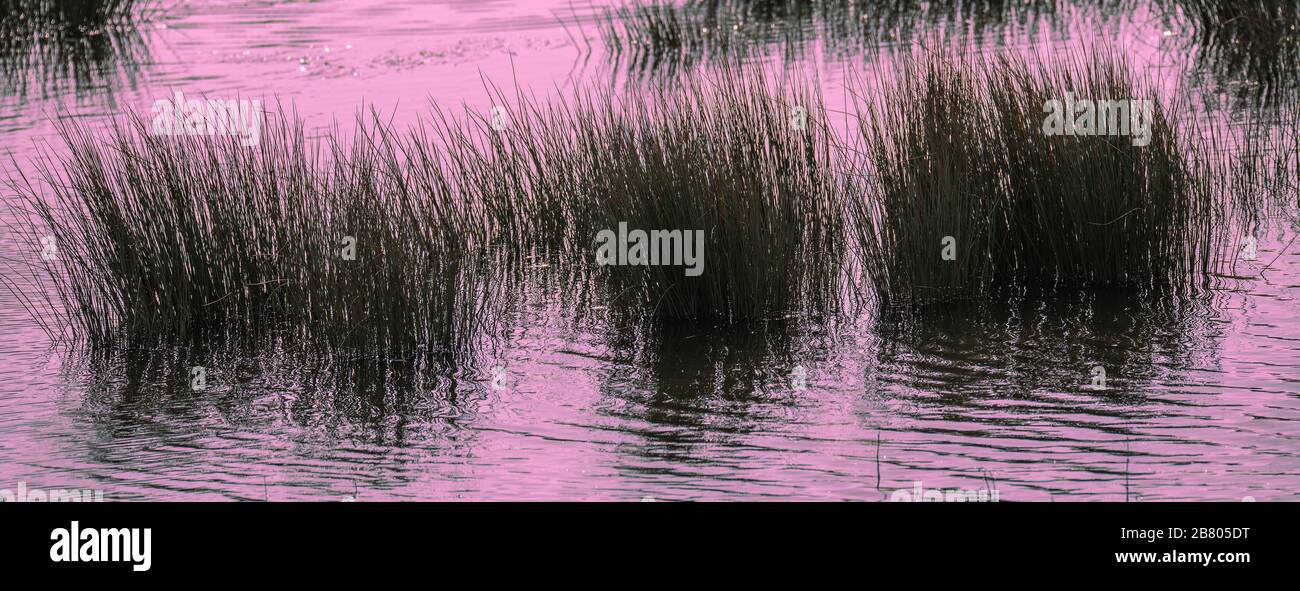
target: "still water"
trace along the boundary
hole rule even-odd
[[[993,301],[950,304],[900,318],[869,311],[831,322],[771,322],[760,325],[625,330],[596,314],[573,314],[561,290],[523,288],[482,368],[420,378],[399,360],[375,366],[278,354],[272,344],[252,352],[205,352],[208,389],[191,392],[185,371],[195,358],[185,351],[125,351],[93,356],[51,344],[10,291],[0,291],[0,487],[102,489],[107,500],[885,500],[898,488],[997,490],[1002,501],[1294,500],[1300,497],[1300,250],[1291,242],[1295,228],[1284,212],[1260,242],[1258,261],[1243,262],[1194,301],[1112,292],[1022,292]],[[77,68],[6,66],[0,102],[0,172],[30,172],[29,157],[61,150],[53,121],[71,117],[92,126],[128,109],[142,110],[175,92],[279,100],[322,129],[373,105],[401,124],[426,112],[427,102],[486,106],[485,79],[556,94],[586,84],[657,84],[672,79],[637,60],[611,58],[602,48],[597,7],[558,1],[219,1],[171,3],[136,29],[69,57]],[[1171,30],[1140,6],[1100,19],[1086,11],[1049,15],[1051,26],[1031,26],[1021,17],[961,26],[978,52],[1029,36],[1056,45],[1118,39],[1146,69],[1216,99],[1254,85],[1188,58],[1186,31]],[[757,60],[817,73],[829,102],[844,94],[845,80],[879,66],[878,53],[910,44],[903,26],[892,26],[868,39],[814,39],[793,53],[790,38],[816,37],[807,18],[770,15],[745,42],[769,47]],[[1107,389],[1092,390],[1090,369],[1099,365],[1107,370]],[[936,15],[912,27],[954,27]],[[18,246],[0,236],[7,258]],[[824,18],[870,18],[857,12]]]

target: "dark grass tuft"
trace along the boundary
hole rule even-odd
[[[1264,167],[1295,202],[1296,137],[1265,138],[1259,148],[1224,159],[1218,142],[1174,124],[1179,105],[1155,96],[1114,54],[1100,53],[1076,61],[1031,63],[1011,58],[965,59],[932,52],[906,62],[874,100],[860,103],[850,144],[831,127],[816,84],[731,68],[685,80],[675,89],[633,90],[624,96],[594,87],[551,101],[489,88],[502,114],[434,109],[431,118],[403,132],[373,113],[360,117],[354,129],[309,140],[300,121],[282,110],[267,117],[258,146],[243,146],[239,137],[157,137],[143,119],[130,118],[101,133],[65,121],[66,158],[42,160],[8,184],[21,197],[10,229],[24,246],[3,280],[54,337],[98,345],[223,334],[281,334],[287,341],[401,359],[422,351],[461,357],[503,321],[503,308],[538,278],[557,281],[562,306],[607,310],[618,319],[711,326],[793,316],[832,316],[869,292],[845,287],[861,271],[882,304],[915,303],[988,295],[992,288],[1043,283],[1139,290],[1192,287],[1223,255],[1229,215],[1259,195],[1240,189]],[[1144,99],[1155,102],[1149,146],[1134,146],[1128,136],[1044,136],[1043,104],[1068,92],[1079,98]],[[596,237],[601,230],[617,230],[620,221],[632,229],[704,232],[703,275],[688,276],[684,266],[596,266]],[[47,262],[39,256],[46,236],[55,239],[59,256]],[[956,261],[941,260],[944,236],[956,238]],[[345,237],[356,238],[356,261],[342,258]],[[796,106],[807,112],[803,126],[794,125]]]
[[[238,137],[178,137],[151,135],[149,122],[134,116],[101,134],[65,121],[66,160],[43,159],[32,177],[19,176],[8,183],[22,201],[12,230],[26,246],[24,259],[10,261],[9,285],[55,337],[100,344],[141,339],[278,331],[332,347],[401,356],[414,350],[467,351],[528,266],[557,265],[605,286],[586,300],[658,321],[734,321],[837,306],[843,295],[845,183],[833,168],[829,132],[813,107],[803,130],[791,126],[791,102],[815,105],[817,97],[767,80],[736,75],[693,81],[679,91],[619,99],[592,89],[562,103],[495,94],[509,109],[505,129],[494,129],[492,115],[469,113],[463,119],[435,107],[433,119],[401,133],[372,113],[347,134],[335,129],[324,141],[305,138],[302,123],[282,111],[267,119],[259,145],[246,147]],[[696,230],[706,233],[702,276],[686,276],[683,266],[597,268],[595,238],[601,229],[616,229],[620,220],[642,230]],[[57,243],[58,256],[49,262],[38,257],[47,236]],[[343,259],[346,236],[355,239],[356,260]]]
[[[1172,106],[1141,85],[1122,58],[1104,52],[1078,61],[1031,64],[1015,58],[959,58],[949,54],[929,53],[905,61],[895,82],[888,82],[880,100],[864,104],[860,128],[865,159],[863,170],[879,199],[860,201],[856,219],[866,271],[885,300],[921,301],[981,295],[993,284],[1032,282],[1121,286],[1179,285],[1208,267],[1212,245],[1212,194],[1195,177],[1170,118]],[[1045,100],[1064,99],[1068,91],[1077,99],[1142,99],[1154,102],[1150,145],[1134,146],[1128,136],[1049,136],[1043,132]],[[955,238],[957,260],[941,260],[942,239]]]

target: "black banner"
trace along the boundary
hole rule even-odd
[[[7,573],[140,580],[191,580],[195,573],[234,581],[253,572],[326,579],[345,574],[420,572],[470,558],[501,564],[499,574],[581,569],[584,562],[603,566],[648,562],[689,560],[693,568],[747,578],[768,572],[813,569],[823,576],[839,570],[862,577],[872,572],[919,572],[929,576],[975,575],[993,580],[1043,570],[1075,573],[1070,577],[1123,579],[1128,576],[1189,578],[1254,576],[1293,565],[1296,505],[1264,503],[1204,504],[974,504],[890,503],[868,504],[457,504],[343,503],[337,504],[33,503],[0,505],[0,517],[6,525],[0,552]]]

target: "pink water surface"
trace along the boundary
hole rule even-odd
[[[1139,297],[1110,294],[1036,294],[1007,303],[953,306],[911,323],[882,322],[870,312],[834,328],[817,325],[717,330],[668,329],[630,334],[597,318],[574,318],[549,290],[527,290],[508,337],[482,366],[436,380],[360,393],[331,384],[320,367],[267,354],[209,368],[210,389],[198,395],[177,384],[187,360],[171,354],[89,360],[51,346],[12,293],[0,291],[0,486],[103,489],[108,500],[691,499],[883,500],[918,481],[926,488],[996,488],[1002,500],[1292,500],[1300,497],[1300,325],[1297,315],[1300,258],[1283,219],[1260,244],[1258,261],[1242,263],[1235,277],[1219,277],[1211,294],[1158,313]],[[426,112],[427,101],[489,108],[484,79],[560,94],[579,84],[630,84],[618,65],[571,42],[584,34],[599,47],[589,5],[554,1],[330,1],[320,2],[186,1],[143,31],[151,58],[130,79],[50,97],[0,96],[0,143],[22,169],[45,141],[58,153],[52,119],[75,116],[91,124],[174,93],[273,98],[294,106],[314,127],[349,119],[364,104],[392,113],[399,126]],[[845,80],[883,66],[875,48],[849,61],[814,52],[788,66],[818,73],[831,106],[843,103]],[[1171,32],[1138,15],[1119,36],[1145,69],[1167,72]],[[1082,24],[1056,43],[1090,44],[1103,34]],[[1089,369],[1100,362],[1110,369],[1107,391],[1088,390]],[[493,387],[494,365],[503,367],[506,387]],[[791,382],[797,365],[808,375],[804,389]]]

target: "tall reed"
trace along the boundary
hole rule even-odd
[[[1212,190],[1196,180],[1170,116],[1178,107],[1144,86],[1121,57],[1104,52],[1074,60],[1049,59],[1032,62],[1015,57],[965,58],[938,50],[904,60],[896,79],[883,81],[880,99],[861,105],[862,172],[879,198],[857,201],[855,224],[866,270],[883,299],[911,302],[981,295],[994,283],[1045,282],[1084,285],[1182,285],[1209,264],[1212,245]],[[1047,134],[1044,129],[1048,100],[1067,101],[1067,93],[1075,100],[1150,100],[1149,145],[1136,145],[1133,136]]]
[[[480,173],[484,209],[513,243],[537,245],[593,263],[597,234],[625,222],[630,229],[704,232],[703,275],[687,276],[682,266],[606,267],[600,271],[623,295],[611,304],[635,308],[663,320],[737,320],[808,309],[823,311],[837,307],[843,294],[845,198],[853,188],[836,167],[832,134],[813,86],[736,68],[687,78],[675,89],[633,90],[618,98],[599,88],[581,91],[573,98],[544,104],[525,96],[497,96],[508,108],[509,125],[485,142],[455,142],[459,145],[484,145],[483,151],[460,155]]]
[[[929,51],[906,60],[873,98],[860,98],[851,143],[832,127],[817,84],[736,66],[702,72],[668,88],[614,91],[592,86],[552,100],[489,86],[492,112],[434,107],[431,117],[402,132],[373,112],[359,118],[353,130],[333,129],[323,141],[306,138],[301,121],[283,110],[269,114],[258,145],[243,146],[239,137],[155,136],[146,120],[129,117],[100,134],[69,119],[60,125],[67,156],[43,159],[7,183],[20,199],[11,229],[27,247],[2,279],[54,336],[98,344],[221,333],[281,333],[294,339],[389,356],[421,351],[460,355],[501,318],[500,304],[538,267],[569,274],[568,305],[605,309],[651,321],[709,324],[838,311],[855,293],[845,281],[861,270],[883,303],[913,303],[986,295],[991,287],[1035,283],[1136,288],[1189,286],[1210,267],[1222,247],[1223,198],[1233,179],[1246,179],[1258,158],[1215,159],[1213,144],[1174,123],[1181,105],[1158,97],[1117,55],[1103,52],[1072,61],[974,58]],[[685,266],[598,266],[596,238],[622,223],[631,229],[703,232],[703,274],[689,275]],[[1135,145],[1133,136],[1044,134],[1044,106],[1070,93],[1075,99],[1150,100],[1149,143]],[[1294,179],[1295,145],[1271,151],[1273,176]],[[38,257],[49,244],[56,256]]]
[[[24,258],[30,281],[14,286],[52,335],[98,344],[219,332],[283,331],[334,346],[396,354],[418,347],[445,352],[462,350],[476,323],[484,254],[469,250],[473,225],[449,201],[438,166],[420,166],[422,153],[406,151],[408,144],[362,119],[353,142],[315,143],[304,136],[302,124],[282,113],[267,120],[258,146],[245,147],[237,137],[158,136],[151,133],[149,122],[139,117],[118,121],[103,135],[65,121],[59,125],[70,155],[60,168],[47,158],[39,164],[35,178],[17,177],[9,183],[22,199],[19,222],[12,225],[22,241],[46,256]]]
[[[54,336],[99,344],[153,337],[280,331],[331,346],[401,356],[415,350],[465,352],[526,265],[553,264],[608,286],[609,305],[657,321],[741,320],[837,306],[843,293],[845,180],[833,167],[829,130],[810,89],[733,73],[690,81],[678,90],[618,97],[599,89],[585,89],[571,99],[549,102],[492,90],[501,112],[459,114],[434,106],[433,117],[402,133],[372,112],[347,133],[336,127],[323,141],[305,138],[302,122],[282,110],[269,116],[256,147],[243,146],[240,138],[154,135],[147,120],[134,115],[101,133],[66,121],[60,126],[68,157],[40,160],[34,174],[11,179],[9,185],[22,199],[14,229],[29,249],[7,281]],[[687,276],[684,266],[597,267],[595,238],[622,223],[639,230],[696,231],[703,233],[703,274]],[[46,260],[35,256],[46,243],[56,245],[57,255]],[[795,117],[794,105],[808,105],[806,119]]]

